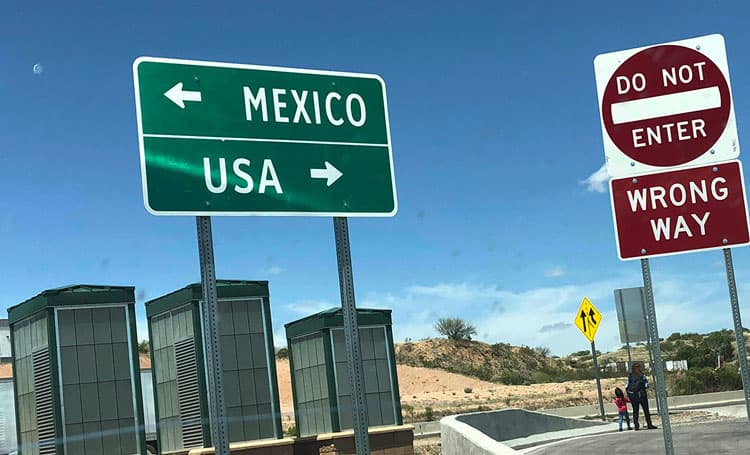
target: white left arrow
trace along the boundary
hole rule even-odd
[[[317,179],[327,179],[326,185],[329,187],[339,179],[343,174],[336,168],[330,163],[326,161],[324,162],[325,168],[323,169],[310,169],[310,177]]]
[[[189,91],[183,90],[183,84],[181,81],[174,85],[174,86],[164,93],[164,95],[178,106],[183,109],[185,108],[185,101],[197,102],[201,102],[202,100],[201,92],[197,91]]]

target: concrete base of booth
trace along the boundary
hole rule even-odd
[[[323,434],[308,437],[296,438],[286,438],[275,440],[263,440],[230,444],[230,451],[232,455],[351,455],[356,454],[353,430],[343,432]],[[370,451],[371,455],[413,455],[414,426],[410,425],[374,427],[369,429]],[[214,449],[210,447],[170,452],[165,452],[165,455],[214,455]]]
[[[414,438],[412,425],[375,427],[369,429],[370,453],[374,455],[414,455],[413,442]],[[294,444],[294,455],[350,455],[356,453],[355,448],[354,435],[352,430],[342,432],[323,434],[307,437],[298,438]]]
[[[295,438],[284,438],[276,440],[264,440],[233,443],[230,444],[230,451],[232,455],[292,455],[295,453],[294,448]],[[182,452],[170,452],[170,454],[179,455],[177,454],[194,455],[205,455],[214,454],[214,448],[197,448]]]

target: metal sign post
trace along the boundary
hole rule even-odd
[[[597,387],[598,396],[600,411],[600,415],[603,421],[606,421],[606,418],[604,408],[600,377],[600,373],[598,365],[597,356],[595,347],[595,343],[592,339],[591,345],[591,349],[593,360],[593,364],[594,368]]]
[[[351,385],[353,413],[352,411],[356,451],[357,455],[369,455],[368,415],[364,391],[364,378],[361,361],[361,352],[354,289],[347,218],[342,217],[333,218],[341,297],[344,320],[344,329],[349,375],[349,380]]]
[[[737,351],[743,387],[748,418],[750,421],[750,375],[748,371],[747,355],[745,346],[745,342],[736,286],[734,270],[731,252],[730,248],[723,249],[725,263],[734,325],[734,329],[737,345]]]
[[[656,397],[662,422],[662,428],[666,455],[673,455],[674,451],[671,427],[669,417],[665,384],[664,366],[662,360],[654,302],[653,297],[653,291],[648,257],[641,260],[643,280],[646,297],[646,306],[648,327],[650,335],[652,351],[654,359],[652,364],[652,368],[656,378]]]
[[[207,216],[196,216],[201,276],[201,283],[203,298],[203,328],[207,360],[208,380],[209,410],[211,434],[211,441],[217,455],[230,455],[229,442],[225,416],[223,377],[221,373],[221,359],[218,321],[219,317],[211,225],[211,218]]]
[[[656,379],[655,374],[653,354],[653,342],[651,336],[651,328],[650,321],[648,317],[648,313],[646,309],[646,299],[644,298],[642,302],[644,318],[647,329],[647,337],[646,341],[647,345],[647,350],[649,358],[650,371],[654,388],[656,389],[658,383]],[[660,413],[660,404],[658,400],[656,401],[657,407],[657,413]],[[644,292],[645,295],[645,289]]]

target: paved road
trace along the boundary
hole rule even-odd
[[[688,424],[673,426],[673,435],[675,454],[698,454],[702,455],[733,454],[750,454],[750,426],[747,419],[728,420],[708,422],[704,424]],[[585,455],[616,454],[660,455],[664,454],[664,443],[661,429],[656,430],[626,431],[568,440],[530,450],[524,453],[538,455],[567,454]]]

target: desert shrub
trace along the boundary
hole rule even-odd
[[[522,385],[526,379],[523,375],[519,373],[514,371],[504,373],[499,380],[504,384],[509,385]]]
[[[669,341],[665,341],[660,344],[662,351],[672,351],[674,350],[676,346],[675,343]]]
[[[472,335],[476,335],[476,328],[468,322],[459,318],[442,318],[434,325],[437,332],[445,336],[449,339],[457,341],[470,340]]]
[[[673,332],[667,339],[667,341],[672,342],[679,340],[681,337],[681,336],[680,332]]]
[[[464,393],[472,393],[473,389],[469,387],[465,387],[467,388],[464,388]]]
[[[728,366],[715,370],[709,367],[689,370],[685,372],[679,372],[670,378],[670,394],[675,395],[685,395],[705,393],[725,391],[738,390],[742,388],[742,382],[739,374],[734,366]]]

